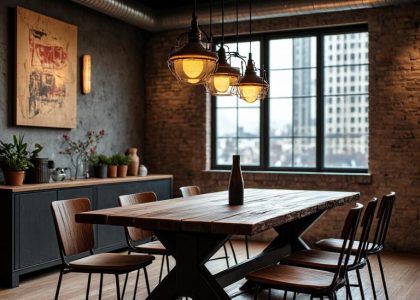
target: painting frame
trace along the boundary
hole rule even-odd
[[[73,129],[77,124],[77,83],[78,79],[77,66],[77,26],[38,13],[19,6],[16,9],[16,55],[15,110],[15,126],[28,126]]]

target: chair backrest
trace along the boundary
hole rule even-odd
[[[375,234],[373,242],[373,248],[368,250],[378,249],[377,250],[383,249],[388,229],[396,196],[395,192],[391,192],[388,194],[383,196],[378,210],[377,217],[377,225]]]
[[[200,193],[200,188],[197,186],[183,186],[185,187],[180,187],[180,190],[183,197],[193,196],[195,195],[199,195]]]
[[[138,193],[126,195],[119,196],[119,206],[126,206],[145,203],[157,201],[156,193],[152,192],[144,192],[142,193]],[[125,227],[126,237],[128,242],[130,246],[132,241],[138,241],[153,237],[153,232],[134,227]]]
[[[61,254],[64,261],[65,256],[70,256],[85,252],[90,251],[94,248],[94,241],[93,224],[76,223],[75,218],[75,214],[78,213],[90,211],[91,207],[89,199],[85,198],[79,198],[77,199],[64,200],[52,202],[51,207]]]
[[[339,268],[337,268],[332,284],[334,285],[343,280],[347,271],[348,264],[357,229],[360,217],[363,208],[363,204],[357,203],[355,207],[349,210],[343,227],[341,236],[343,240],[343,244],[341,250],[339,258],[338,263]]]
[[[355,257],[354,264],[360,263],[362,259],[366,257],[366,253],[368,249],[369,243],[369,236],[374,217],[377,204],[377,198],[373,198],[367,205],[366,209],[365,209],[363,217],[360,223],[362,230],[360,237],[359,244]]]

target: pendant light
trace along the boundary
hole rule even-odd
[[[226,56],[226,52],[224,46],[224,4],[222,0],[222,39],[220,47],[218,51],[218,55],[219,59],[215,72],[209,78],[206,84],[207,91],[211,93],[211,95],[216,96],[230,96],[236,94],[236,86],[239,80],[240,72],[238,68],[232,67],[228,61]]]
[[[258,76],[256,72],[255,64],[252,58],[251,43],[251,36],[252,32],[251,25],[252,18],[251,17],[251,0],[249,2],[249,55],[247,64],[244,76],[239,80],[238,87],[238,91],[239,97],[249,103],[252,103],[258,100],[264,99],[268,92],[269,85],[266,80],[262,77]]]
[[[194,11],[192,17],[191,27],[188,33],[188,41],[185,45],[181,45],[181,42],[183,34],[177,39],[177,44],[171,51],[168,58],[168,67],[177,79],[177,80],[181,82],[195,85],[200,84],[205,84],[209,77],[215,70],[218,58],[217,54],[208,48],[210,44],[208,40],[202,40],[202,33],[198,26],[198,23],[196,13],[196,1],[194,1]]]

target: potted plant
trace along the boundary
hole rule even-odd
[[[108,161],[108,176],[109,178],[113,178],[117,177],[118,159],[118,155],[116,154],[112,156],[111,156]]]
[[[15,186],[22,185],[25,176],[25,172],[29,167],[33,167],[33,164],[31,162],[31,158],[35,158],[40,151],[42,150],[42,146],[38,144],[35,145],[35,150],[31,152],[27,151],[28,144],[23,142],[24,136],[19,136],[19,138],[14,135],[12,143],[7,143],[0,140],[0,165],[3,171],[6,185],[13,185]]]
[[[105,178],[107,177],[108,165],[109,160],[107,156],[102,154],[94,154],[90,156],[90,161],[94,169],[95,177],[100,178]]]
[[[129,156],[122,154],[117,154],[117,165],[118,163],[117,172],[117,176],[120,177],[125,177],[127,176],[128,166],[131,160]]]

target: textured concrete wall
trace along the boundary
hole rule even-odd
[[[13,134],[24,134],[30,143],[38,142],[45,146],[42,156],[54,159],[58,166],[69,166],[68,158],[58,153],[62,147],[62,140],[61,136],[65,131],[74,137],[81,137],[90,129],[94,130],[105,129],[106,135],[98,150],[109,154],[118,151],[124,151],[130,146],[143,147],[144,126],[144,82],[143,53],[142,49],[144,34],[141,30],[66,0],[43,1],[39,0],[2,0],[0,4],[0,139],[10,139]],[[14,101],[14,54],[15,50],[14,41],[14,23],[15,9],[17,5],[36,11],[40,13],[78,26],[78,63],[77,128],[72,130],[20,127],[13,126],[13,117],[12,108]],[[92,93],[87,95],[81,95],[80,78],[80,56],[89,53],[92,57]]]
[[[244,177],[246,187],[336,190],[360,191],[362,196],[361,201],[365,203],[373,196],[379,196],[392,190],[397,192],[397,201],[389,232],[388,247],[412,252],[420,251],[420,80],[420,3],[408,6],[400,6],[358,11],[283,18],[254,22],[253,29],[259,32],[341,25],[355,23],[368,23],[370,44],[370,77],[369,81],[370,103],[369,118],[370,122],[369,165],[371,176],[323,175],[245,172]],[[191,87],[177,84],[166,65],[167,54],[179,31],[156,34],[147,42],[151,50],[146,58],[146,95],[147,99],[146,108],[146,159],[149,167],[153,172],[174,173],[174,192],[178,193],[178,187],[185,185],[199,185],[206,192],[227,189],[229,172],[207,172],[209,156],[209,124],[210,106],[203,87]],[[306,236],[308,240],[339,234],[348,206],[332,210],[307,232]],[[241,31],[246,33],[247,24],[241,24]],[[228,26],[227,32],[234,32],[232,27]]]

